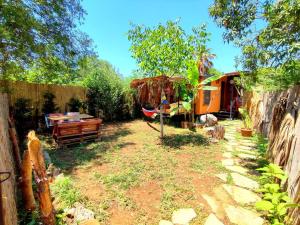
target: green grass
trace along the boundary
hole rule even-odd
[[[91,143],[78,146],[74,146],[61,150],[49,149],[53,163],[71,176],[72,180],[68,177],[60,183],[54,185],[53,193],[62,200],[64,205],[70,205],[77,201],[83,201],[86,207],[94,211],[97,219],[103,224],[109,223],[111,209],[116,206],[133,213],[134,217],[132,224],[157,224],[160,219],[170,219],[173,211],[179,208],[190,207],[196,209],[199,216],[196,224],[202,222],[207,213],[201,208],[195,198],[197,188],[192,181],[195,176],[207,176],[207,172],[215,180],[213,175],[223,170],[220,161],[216,160],[216,155],[222,153],[222,146],[226,142],[213,145],[209,144],[208,140],[200,131],[194,132],[169,126],[165,126],[166,137],[160,143],[159,133],[140,121],[134,121],[123,126],[119,125],[109,134],[104,135],[101,142]],[[159,189],[154,191],[159,192],[158,198],[159,202],[154,206],[148,206],[154,210],[151,215],[135,201],[131,193],[150,183],[154,183]],[[85,183],[100,186],[104,190],[101,199],[94,199],[91,195],[88,201]]]
[[[51,192],[53,196],[54,196],[60,207],[60,208],[64,209],[65,208],[69,208],[73,206],[75,202],[79,202],[84,200],[83,199],[81,195],[78,191],[74,186],[73,182],[70,177],[66,177],[62,176],[63,177],[57,177],[54,182],[55,183],[51,184]]]

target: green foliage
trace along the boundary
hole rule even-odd
[[[256,209],[261,211],[265,211],[267,217],[270,221],[272,225],[284,225],[284,222],[287,218],[287,212],[288,208],[295,207],[299,206],[296,204],[292,204],[288,196],[287,192],[283,191],[280,186],[276,181],[282,182],[282,184],[286,182],[287,177],[283,170],[278,166],[274,164],[270,164],[257,170],[262,172],[262,176],[259,178],[262,184],[262,188],[258,191],[263,194],[263,199],[256,203]]]
[[[24,69],[26,70],[32,66],[42,67],[44,71],[48,71],[50,73],[41,73],[43,78],[47,79],[48,76],[53,76],[53,71],[59,71],[65,67],[71,69],[75,66],[80,57],[91,54],[90,41],[87,35],[78,30],[79,25],[82,21],[85,12],[82,8],[79,0],[43,1],[36,1],[32,0],[24,1],[9,1],[5,0],[1,2],[0,19],[0,37],[1,41],[0,46],[0,78],[9,79],[23,79],[26,75],[21,73]],[[58,73],[60,77],[63,74]],[[35,79],[41,79],[36,76]]]
[[[51,192],[57,200],[61,209],[68,208],[72,207],[73,206],[75,202],[79,202],[83,199],[82,198],[76,188],[75,188],[73,183],[70,177],[57,177],[54,182],[51,186]]]
[[[179,24],[179,20],[175,22],[171,21],[167,21],[166,25],[160,24],[152,28],[138,25],[132,25],[132,29],[128,33],[128,38],[131,43],[131,50],[133,58],[135,58],[141,71],[147,76],[170,75],[175,75],[185,74],[189,63],[191,60],[198,61],[204,52],[208,52],[206,44],[209,39],[209,34],[206,30],[206,26],[202,25],[198,27],[193,28],[191,36],[186,33]]]
[[[252,122],[248,112],[247,109],[243,108],[240,108],[238,109],[240,114],[241,114],[244,126],[244,128],[250,129],[252,125]]]
[[[25,136],[27,131],[32,128],[32,117],[33,119],[32,103],[30,99],[22,98],[18,98],[20,99],[17,99],[13,108],[13,114],[15,122],[17,132],[21,141]]]
[[[287,177],[287,176],[284,172],[278,165],[272,163],[267,166],[262,168],[257,169],[257,170],[262,172],[262,177],[261,175],[260,179],[263,184],[275,182],[276,180],[277,179],[284,183],[286,181]]]
[[[82,85],[88,88],[87,98],[87,102],[89,113],[93,115],[97,115],[99,110],[102,110],[106,120],[118,120],[127,118],[131,118],[133,101],[129,88],[125,88],[121,76],[111,64],[106,61],[95,58],[88,58],[85,65],[80,68],[79,72],[84,78],[82,82]]]
[[[54,94],[48,91],[46,92],[45,92],[43,96],[44,100],[43,106],[42,108],[42,112],[45,114],[54,113],[58,111],[59,109],[56,105],[54,101],[55,97],[56,98]]]
[[[71,112],[79,112],[80,108],[84,105],[83,104],[80,100],[81,99],[75,98],[71,98],[68,103],[70,113]]]
[[[223,36],[226,41],[233,41],[237,46],[242,47],[243,56],[239,60],[242,64],[245,70],[250,71],[245,78],[251,86],[258,84],[271,89],[280,89],[285,88],[291,85],[299,84],[300,78],[299,56],[300,48],[299,40],[300,34],[300,25],[299,21],[300,5],[300,0],[285,0],[277,1],[261,0],[231,1],[215,0],[210,9],[210,14],[218,25],[226,29]]]

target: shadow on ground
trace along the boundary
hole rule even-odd
[[[190,145],[199,146],[204,145],[208,145],[209,143],[208,139],[202,135],[200,134],[195,134],[192,133],[188,134],[178,134],[166,135],[162,140],[162,145],[165,146],[176,149],[180,149],[183,146]]]
[[[116,142],[118,138],[126,136],[132,133],[126,128],[120,128],[120,129],[107,135],[103,134],[100,141],[93,142],[89,143],[79,144],[72,145],[62,149],[58,149],[54,148],[50,149],[47,149],[51,159],[52,163],[57,167],[61,169],[66,173],[71,172],[73,168],[79,165],[84,165],[84,164],[96,159],[99,160],[109,151],[112,151],[128,145],[132,145],[132,143],[123,143],[114,145],[110,144]]]

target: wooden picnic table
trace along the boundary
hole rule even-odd
[[[55,121],[66,120],[77,118],[82,119],[87,119],[94,118],[93,116],[86,114],[80,114],[78,115],[70,115],[54,116],[49,116],[49,120]]]

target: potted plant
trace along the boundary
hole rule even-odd
[[[245,137],[251,137],[252,135],[252,130],[251,125],[252,127],[251,119],[247,110],[248,109],[243,108],[239,108],[239,112],[241,115],[243,122],[243,127],[241,129],[241,135]]]

